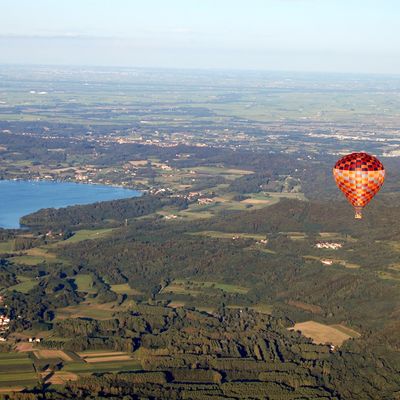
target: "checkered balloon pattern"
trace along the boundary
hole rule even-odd
[[[366,153],[352,153],[338,160],[333,169],[334,178],[338,187],[344,194],[349,202],[356,208],[361,208],[367,205],[380,189],[384,182],[385,176],[385,170],[383,165],[377,158]]]

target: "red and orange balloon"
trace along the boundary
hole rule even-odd
[[[383,165],[377,158],[366,153],[360,153],[352,153],[345,156],[338,160],[333,169],[334,178],[338,187],[344,194],[347,199],[353,206],[355,210],[355,219],[362,219],[362,210],[371,200],[377,193],[383,185],[385,177],[385,170]]]

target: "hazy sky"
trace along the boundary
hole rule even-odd
[[[400,0],[0,0],[0,64],[56,64],[196,68],[216,68],[356,72],[400,73]]]

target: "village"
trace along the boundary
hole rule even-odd
[[[0,342],[4,342],[7,340],[5,336],[5,335],[9,329],[10,322],[10,318],[8,317],[3,313],[2,313],[0,309]],[[1,294],[0,297],[0,308],[4,301],[4,298]]]

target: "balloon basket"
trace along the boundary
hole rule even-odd
[[[358,219],[362,219],[362,209],[358,207],[355,207],[355,217],[353,218]]]

